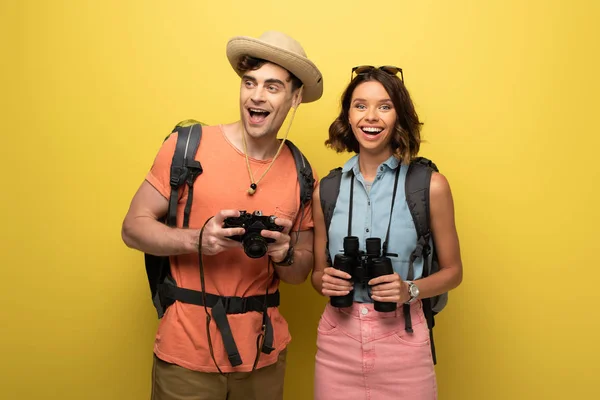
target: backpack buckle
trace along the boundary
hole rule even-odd
[[[188,168],[184,166],[182,167],[176,166],[172,166],[171,169],[170,182],[170,186],[175,189],[179,188],[181,185],[185,180],[188,175]]]
[[[423,256],[424,252],[424,248],[425,248],[424,244],[420,239],[419,241],[418,239],[417,244],[412,254],[410,255],[415,259]]]
[[[308,202],[308,201],[312,200],[314,180],[311,174],[309,174],[307,170],[302,170],[301,174],[305,183],[305,192],[306,192],[303,197],[304,200]]]
[[[428,257],[431,253],[431,247],[429,242],[431,237],[431,233],[429,232],[423,236],[422,239],[423,242],[421,244],[423,249],[423,253],[424,257]]]
[[[226,301],[225,302],[226,314],[241,314],[246,312],[246,297],[225,297]]]
[[[185,168],[187,169],[186,180],[188,186],[192,186],[193,185],[195,180],[199,175],[203,173],[203,170],[201,165],[200,162],[193,160],[194,161],[187,162]]]

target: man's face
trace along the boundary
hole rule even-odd
[[[266,63],[258,69],[246,72],[242,77],[240,93],[240,110],[242,122],[246,131],[251,137],[258,139],[271,136],[276,137],[277,133],[282,125],[292,105],[296,106],[301,101],[299,90],[292,91],[292,82],[289,72],[280,66],[270,63]]]

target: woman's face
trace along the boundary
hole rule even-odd
[[[366,152],[377,154],[384,152],[391,152],[389,145],[396,121],[396,112],[390,97],[382,84],[376,81],[368,81],[360,84],[356,87],[352,95],[349,112],[349,122],[353,132],[359,144],[361,153]]]

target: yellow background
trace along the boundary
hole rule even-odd
[[[424,126],[422,154],[433,159],[452,183],[465,271],[463,284],[451,294],[450,304],[437,321],[438,376],[440,399],[600,399],[597,380],[600,351],[598,312],[599,166],[595,158],[599,145],[599,6],[597,1],[494,0],[490,1],[325,1],[321,0],[240,2],[220,1],[5,1],[1,2],[2,164],[2,270],[0,348],[0,396],[4,399],[149,399],[151,352],[156,319],[150,300],[141,253],[126,248],[120,239],[120,225],[131,199],[165,136],[180,119],[195,118],[211,124],[230,122],[238,118],[238,79],[229,66],[224,53],[226,41],[234,35],[259,35],[266,29],[280,29],[299,39],[324,74],[325,92],[321,101],[300,107],[289,137],[304,150],[320,176],[349,157],[324,149],[326,130],[338,111],[340,93],[350,78],[350,67],[361,64],[389,64],[401,66]],[[284,286],[283,309],[293,333],[286,384],[286,399],[311,399],[316,324],[325,301],[306,284],[296,287]]]

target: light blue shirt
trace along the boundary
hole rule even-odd
[[[329,230],[329,250],[332,262],[336,254],[343,253],[343,240],[348,234],[348,224],[351,176],[354,171],[354,187],[351,234],[359,238],[360,250],[365,251],[366,238],[380,237],[382,245],[385,239],[388,226],[393,193],[396,169],[400,168],[398,183],[388,242],[388,253],[396,253],[398,257],[390,257],[394,271],[400,275],[403,280],[407,279],[410,255],[416,246],[417,235],[409,208],[406,202],[405,191],[405,183],[408,166],[400,164],[399,160],[392,156],[378,167],[377,174],[372,183],[370,190],[361,173],[358,161],[360,155],[355,155],[345,163],[342,169],[342,176],[339,193]],[[370,288],[359,283],[354,284],[354,302],[373,302],[370,297]],[[414,279],[421,278],[423,267],[423,261],[420,257],[414,264]]]

